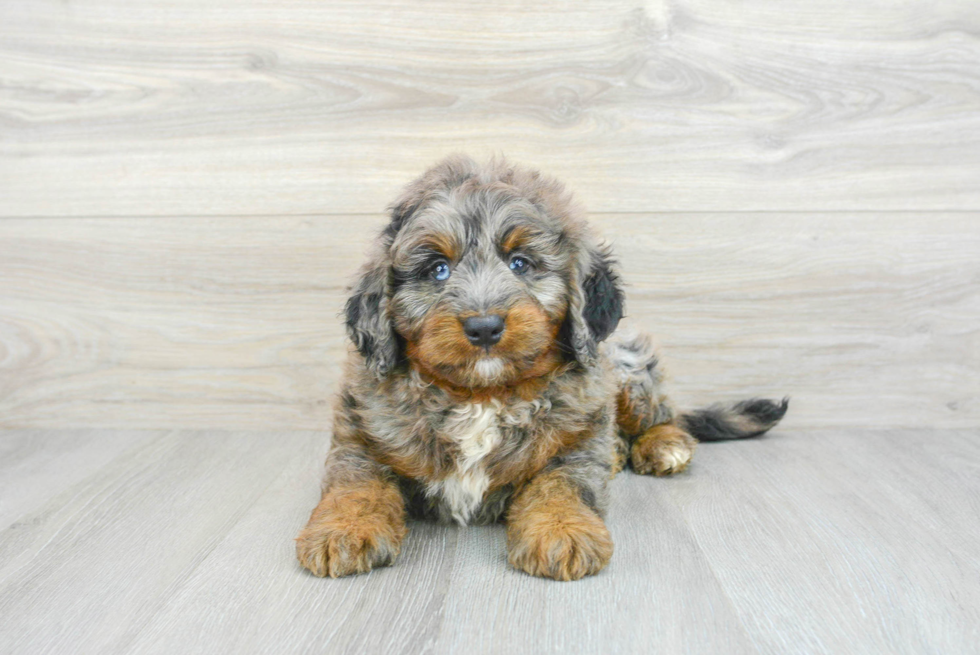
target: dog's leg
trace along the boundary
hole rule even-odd
[[[681,472],[688,466],[698,443],[696,439],[673,423],[653,426],[635,439],[631,449],[630,460],[635,471],[642,474],[653,474],[659,476],[669,475]]]
[[[642,334],[616,333],[606,346],[608,356],[618,375],[620,386],[617,395],[617,426],[621,441],[620,449],[627,451],[634,470],[642,474],[668,475],[682,471],[688,466],[698,443],[679,423],[677,415],[664,390],[663,375],[650,337]]]
[[[599,512],[609,474],[608,469],[593,470],[580,466],[568,466],[551,469],[539,474],[516,493],[507,516],[508,528],[507,532],[509,559],[511,565],[532,575],[567,581],[598,573],[608,563],[613,551],[613,543]]]
[[[404,499],[396,482],[384,473],[376,463],[350,447],[334,447],[327,461],[327,482],[320,502],[314,510],[308,523],[296,540],[297,556],[301,564],[315,575],[337,577],[366,572],[373,568],[391,564],[400,551],[401,543],[406,533]]]

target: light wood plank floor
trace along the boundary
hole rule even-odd
[[[647,478],[624,472],[614,482],[609,524],[617,546],[611,565],[596,577],[569,584],[537,579],[507,568],[502,527],[461,528],[415,523],[396,566],[340,581],[314,578],[296,564],[291,540],[317,499],[317,483],[328,434],[320,432],[139,432],[0,432],[2,488],[25,490],[0,508],[0,653],[236,653],[315,652],[360,653],[472,652],[971,653],[980,649],[980,437],[977,431],[851,430],[841,431],[777,431],[761,439],[704,445],[690,470],[674,479]]]

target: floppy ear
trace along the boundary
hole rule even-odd
[[[584,261],[577,267],[577,279],[573,281],[567,318],[562,328],[562,341],[580,363],[588,365],[593,363],[597,353],[597,344],[604,340],[616,329],[624,310],[624,297],[619,276],[613,269],[614,263],[608,248],[600,246],[583,247],[581,257]]]
[[[402,344],[394,328],[388,308],[392,290],[389,250],[395,238],[405,222],[418,206],[417,194],[408,193],[390,208],[391,220],[382,232],[370,262],[362,268],[358,279],[353,286],[345,307],[347,332],[352,342],[365,359],[368,369],[380,378],[386,377],[401,360]]]
[[[592,251],[592,269],[583,284],[585,303],[583,313],[585,321],[596,343],[603,342],[616,328],[624,313],[624,296],[618,274],[613,270],[613,261],[608,249]]]
[[[383,262],[369,264],[362,270],[359,278],[353,287],[345,308],[347,332],[355,346],[364,358],[369,369],[379,377],[384,377],[394,368],[399,359],[399,344],[388,311],[388,304],[390,295],[389,268],[386,257]]]

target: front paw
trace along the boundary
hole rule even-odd
[[[637,473],[663,476],[678,473],[686,469],[691,460],[697,445],[697,441],[681,429],[669,424],[655,426],[637,438],[632,447],[630,457],[633,468]]]
[[[399,553],[402,540],[407,532],[404,520],[404,508],[401,496],[398,492],[382,485],[370,485],[354,490],[332,491],[325,495],[313,513],[309,522],[296,539],[296,551],[299,562],[316,576],[336,578],[357,573],[365,573],[376,567],[391,565]]]
[[[558,494],[543,484],[517,500],[508,518],[508,542],[509,562],[514,567],[532,575],[564,581],[575,580],[598,573],[609,561],[613,552],[613,544],[608,530],[600,517],[580,501],[576,495],[563,489]]]
[[[540,516],[530,518],[522,528],[508,531],[509,562],[512,566],[529,574],[564,581],[576,580],[588,575],[596,574],[609,563],[613,550],[613,544],[607,528],[597,515],[583,513],[573,516],[562,516],[544,511]]]

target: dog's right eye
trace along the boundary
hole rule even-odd
[[[451,273],[450,268],[448,263],[444,261],[441,261],[434,264],[430,270],[430,276],[437,281],[443,281],[449,278]]]

